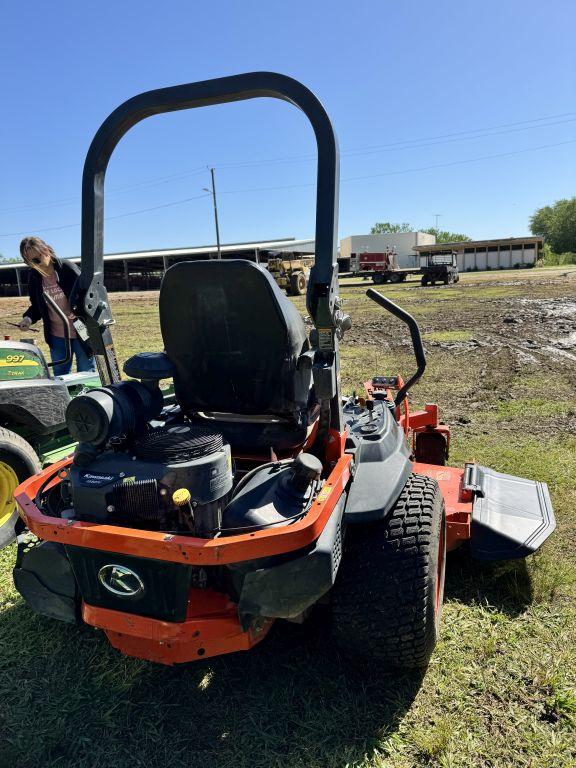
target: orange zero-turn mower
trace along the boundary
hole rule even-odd
[[[303,621],[318,603],[330,608],[332,636],[346,654],[400,667],[425,666],[438,638],[447,552],[465,544],[472,556],[487,559],[521,558],[535,551],[556,526],[546,485],[492,471],[473,463],[460,468],[446,466],[450,435],[434,404],[411,413],[405,396],[424,371],[425,359],[418,328],[412,317],[371,288],[369,297],[410,326],[418,370],[405,384],[400,377],[376,376],[367,383],[365,397],[341,395],[338,343],[351,324],[338,299],[336,248],[339,159],[335,134],[323,106],[307,88],[291,78],[271,73],[252,73],[146,92],[122,104],[103,122],[88,151],[83,174],[81,283],[75,312],[86,324],[104,385],[72,400],[65,415],[69,431],[78,444],[74,455],[22,483],[15,492],[22,522],[13,581],[35,612],[65,621],[81,621],[103,630],[113,646],[126,654],[170,665],[250,648],[263,639],[276,619]],[[119,141],[132,126],[150,115],[259,97],[281,98],[299,107],[311,122],[318,148],[316,255],[307,290],[307,307],[315,327],[308,334],[302,318],[265,269],[249,261],[231,259],[176,263],[167,270],[160,289],[159,310],[165,352],[136,354],[123,365],[129,381],[121,381],[110,330],[113,320],[103,279],[103,187],[108,160]],[[158,387],[162,379],[173,379],[176,403],[166,407]]]

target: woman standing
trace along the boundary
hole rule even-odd
[[[70,303],[70,298],[75,288],[77,279],[80,273],[76,265],[69,261],[58,259],[50,246],[38,237],[25,237],[20,244],[20,252],[24,261],[31,269],[29,280],[29,293],[31,304],[24,314],[19,326],[23,331],[39,320],[43,320],[45,340],[50,349],[52,361],[62,359],[66,356],[66,347],[63,321],[45,300],[43,294],[47,293],[62,310],[69,319],[69,325],[72,353],[75,357],[78,371],[95,371],[95,361],[87,352],[86,348],[78,338],[71,321],[74,317]],[[56,376],[70,373],[72,364],[72,359],[67,363],[55,366],[53,370]]]

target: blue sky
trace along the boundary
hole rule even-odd
[[[335,125],[341,149],[340,237],[366,232],[376,220],[407,221],[419,227],[432,226],[438,213],[440,226],[476,238],[527,234],[529,216],[537,207],[576,193],[576,4],[571,0],[485,0],[477,4],[467,0],[339,1],[214,0],[210,3],[138,0],[4,3],[1,38],[2,105],[0,125],[0,254],[15,257],[22,234],[39,234],[64,257],[79,254],[81,172],[87,148],[100,123],[120,102],[144,90],[264,68],[289,74],[307,84],[323,101]],[[207,165],[215,166],[223,242],[313,235],[315,163],[313,137],[304,117],[290,105],[270,99],[154,117],[137,126],[123,139],[112,158],[107,175],[105,252],[206,244],[215,241],[211,202],[201,189],[209,184]]]

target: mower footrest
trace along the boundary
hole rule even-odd
[[[472,465],[469,489],[474,491],[470,546],[472,555],[477,558],[487,560],[511,559],[524,557],[536,551],[553,531],[556,525],[547,485],[543,483],[500,473],[485,467]]]

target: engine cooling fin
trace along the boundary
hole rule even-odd
[[[179,424],[155,429],[137,441],[134,447],[136,455],[139,459],[158,462],[173,463],[184,462],[210,455],[222,449],[224,444],[222,435],[209,427],[189,424]]]

